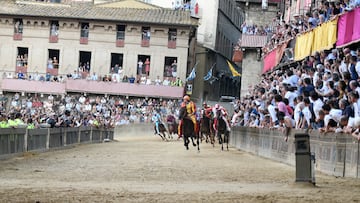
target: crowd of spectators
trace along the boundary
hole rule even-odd
[[[170,114],[176,115],[179,104],[179,100],[169,100],[141,98],[131,98],[119,96],[72,94],[61,96],[30,94],[21,96],[18,92],[10,98],[3,96],[0,102],[0,128],[19,127],[26,127],[31,129],[45,127],[78,127],[82,126],[105,127],[113,127],[117,125],[123,125],[133,123],[144,123],[151,122],[151,118],[154,112],[159,112],[165,117]]]
[[[321,132],[336,132],[353,133],[357,135],[360,128],[360,101],[359,97],[360,93],[360,47],[353,47],[353,51],[349,48],[335,49],[328,53],[323,51],[308,57],[294,67],[290,67],[279,69],[263,75],[260,83],[250,89],[253,89],[237,103],[236,114],[237,125],[261,128],[277,128],[290,130],[290,128],[319,130]]]
[[[270,27],[264,27],[256,25],[250,26],[246,26],[246,23],[242,28],[242,33],[253,34],[268,35],[270,39],[266,45],[261,49],[264,56],[280,44],[288,40],[296,37],[297,35],[310,30],[321,24],[330,20],[336,16],[348,11],[352,10],[356,7],[360,6],[360,0],[351,0],[331,1],[331,2],[323,0],[317,8],[305,13],[304,15],[298,14],[298,13],[293,15],[294,19],[288,22],[286,22],[280,18],[275,18],[274,21],[276,24],[273,29],[266,29]]]
[[[183,81],[178,77],[165,77],[162,79],[158,75],[155,80],[151,80],[150,77],[145,74],[140,74],[135,76],[130,74],[130,76],[123,74],[122,70],[117,72],[113,71],[109,74],[99,75],[95,72],[91,73],[76,70],[75,69],[73,73],[69,73],[65,75],[53,75],[48,71],[45,75],[38,72],[32,73],[25,73],[20,70],[14,74],[14,73],[10,72],[3,72],[2,77],[8,79],[13,79],[32,80],[36,81],[59,82],[65,82],[65,80],[74,80],[81,79],[91,81],[98,81],[118,83],[120,82],[127,83],[132,83],[148,85],[153,85],[176,86],[183,86]]]

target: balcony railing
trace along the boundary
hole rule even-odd
[[[170,40],[168,42],[168,48],[170,48],[175,49],[176,47],[176,41]]]
[[[142,39],[141,44],[142,47],[149,47],[150,45],[150,40],[146,39]]]
[[[15,40],[22,40],[22,33],[14,33],[13,38]]]
[[[119,47],[124,47],[124,40],[122,39],[117,39],[116,42],[116,46]]]
[[[52,43],[57,43],[58,41],[58,36],[56,35],[50,35],[49,38],[49,42]]]
[[[36,93],[53,94],[58,95],[63,94],[67,92],[79,92],[84,93],[84,92],[97,94],[120,95],[146,97],[169,98],[181,98],[184,91],[184,87],[173,86],[153,85],[131,84],[133,83],[119,82],[120,83],[97,81],[92,81],[80,79],[67,79],[63,82],[50,82],[30,80],[23,80],[3,78],[0,86],[2,91],[13,92],[29,92]]]
[[[53,76],[57,76],[58,74],[58,68],[47,68],[47,72],[51,74]]]
[[[88,44],[88,37],[80,37],[80,44]]]
[[[27,67],[25,66],[16,66],[16,73],[20,72],[21,71],[23,73],[27,73]]]

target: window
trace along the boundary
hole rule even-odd
[[[163,76],[166,77],[177,77],[177,68],[178,70],[177,61],[177,57],[165,57],[164,73]]]
[[[171,29],[170,27],[168,34],[168,48],[176,48],[177,31],[177,29]]]
[[[138,75],[142,75],[146,74],[148,77],[150,70],[150,63],[151,59],[149,55],[138,55],[137,69],[137,73]]]
[[[151,36],[150,31],[150,27],[142,27],[142,40],[150,40],[150,34]]]
[[[116,38],[118,40],[124,40],[125,38],[125,25],[117,25],[117,29]]]
[[[59,50],[49,49],[48,51],[48,55],[47,68],[50,69],[58,69],[59,67]]]
[[[50,21],[50,36],[58,36],[58,33],[59,25],[58,21]]]
[[[111,53],[111,64],[110,73],[118,73],[122,72],[123,68],[122,70],[123,62],[123,54],[115,53]]]
[[[23,32],[23,23],[22,19],[14,19],[14,33],[17,34],[22,34]]]
[[[78,70],[77,70],[79,75],[82,75],[82,77],[86,77],[87,75],[91,70],[90,61],[91,63],[91,52],[84,51],[80,51],[79,54],[79,65]]]
[[[14,19],[14,30],[13,39],[16,40],[22,40],[23,27],[23,23],[22,19]]]
[[[48,49],[48,59],[46,63],[47,70],[46,71],[46,72],[51,74],[52,75],[58,75],[59,65],[59,50],[52,49]]]
[[[89,23],[81,23],[81,38],[88,38],[89,34]]]
[[[125,25],[117,25],[116,41],[116,46],[119,47],[124,47],[125,31]]]
[[[16,72],[22,71],[21,72],[25,73],[27,72],[28,60],[28,48],[24,47],[17,47],[17,51],[16,64]]]

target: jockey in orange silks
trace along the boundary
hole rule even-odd
[[[196,106],[194,102],[190,101],[190,96],[186,95],[185,95],[182,102],[181,107],[186,107],[187,117],[189,117],[192,121],[194,125],[194,131],[196,135],[198,132],[198,128],[196,118]],[[179,123],[178,127],[178,131],[179,139],[182,135],[182,120],[180,120]]]

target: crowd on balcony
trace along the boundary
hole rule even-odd
[[[162,79],[158,75],[155,80],[150,80],[149,73],[142,73],[135,75],[137,76],[124,74],[123,68],[117,64],[112,68],[109,74],[102,75],[98,75],[96,72],[90,73],[90,67],[87,62],[87,65],[80,65],[78,69],[74,70],[73,73],[69,73],[65,75],[53,75],[48,71],[45,75],[38,72],[32,73],[28,73],[18,70],[15,74],[11,72],[3,72],[3,78],[10,79],[17,79],[38,81],[55,82],[64,82],[67,80],[76,80],[81,79],[91,81],[98,81],[118,83],[121,82],[126,83],[130,83],[146,85],[157,85],[172,86],[176,86],[183,87],[183,81],[178,77],[172,77],[175,75],[174,72],[170,73],[170,76],[168,76],[168,68],[166,71],[166,76]],[[53,59],[49,59],[48,64],[48,69],[52,69],[58,66],[57,60],[55,56]],[[170,71],[174,69],[170,69]]]
[[[146,123],[151,122],[152,115],[155,111],[160,113],[164,118],[170,114],[175,115],[180,102],[176,100],[169,100],[141,98],[130,98],[121,96],[93,95],[70,95],[56,96],[50,95],[46,96],[37,94],[22,95],[16,92],[8,101],[7,97],[1,97],[0,106],[0,128],[9,128],[26,127],[30,129],[45,127],[78,127],[82,126],[105,127],[113,127],[117,125],[123,125],[133,123]]]
[[[271,36],[269,42],[261,49],[264,56],[280,44],[292,38],[295,38],[297,35],[310,30],[329,20],[330,20],[336,16],[348,11],[352,10],[360,5],[360,0],[352,0],[330,1],[332,2],[323,0],[318,8],[312,10],[306,13],[305,15],[295,14],[293,20],[287,23],[284,21],[279,21]]]
[[[241,99],[237,109],[237,114],[239,119],[238,125],[260,128],[278,128],[289,132],[290,128],[319,130],[321,132],[335,132],[352,133],[356,138],[360,139],[359,133],[360,125],[360,47],[351,49],[349,47],[340,49],[333,49],[328,53],[324,51],[315,53],[315,55],[309,56],[295,67],[278,69],[263,75],[260,83],[255,86],[251,87],[251,91],[247,95]]]

